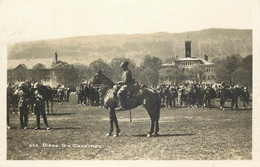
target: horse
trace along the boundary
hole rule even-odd
[[[210,109],[212,108],[211,103],[212,100],[217,97],[216,91],[211,87],[205,87],[203,97],[203,104],[202,108],[203,108],[207,107],[205,106],[208,105]]]
[[[160,100],[159,96],[156,91],[146,87],[145,85],[144,85],[139,86],[138,84],[138,88],[137,90],[131,98],[127,99],[128,106],[128,110],[129,109],[135,108],[141,105],[143,105],[147,111],[150,117],[151,122],[151,126],[150,130],[147,135],[147,137],[151,137],[153,133],[157,137],[159,130],[160,106]],[[116,132],[113,136],[113,137],[117,137],[119,135],[120,131],[118,121],[116,115],[115,109],[118,105],[118,97],[115,96],[115,89],[112,89],[116,87],[116,85],[100,71],[100,72],[94,75],[91,79],[92,84],[95,86],[95,85],[99,85],[101,90],[100,91],[104,98],[104,104],[105,108],[109,109],[110,128],[109,132],[106,136],[112,136],[113,130],[113,123],[115,124],[116,128]],[[154,125],[155,127],[155,134],[154,131]]]
[[[176,106],[175,101],[175,100],[178,96],[178,93],[176,88],[172,87],[168,88],[167,87],[164,91],[164,93],[166,97],[166,108],[176,107],[174,106]]]
[[[246,107],[249,106],[250,96],[250,94],[247,87],[244,87],[243,92],[243,99],[242,97],[243,105],[244,109],[248,108]]]
[[[53,115],[53,98],[54,92],[52,88],[50,86],[40,85],[40,90],[41,88],[44,93],[45,91],[44,96],[45,97],[43,97],[47,107],[46,115],[47,114],[51,113],[49,111],[49,101],[51,104],[51,112]]]
[[[237,87],[236,88],[232,88],[232,89],[224,87],[225,88],[220,89],[220,109],[226,110],[225,109],[225,102],[227,99],[231,99],[231,110],[233,110],[235,105],[235,109],[238,109],[238,97],[244,98],[244,93],[242,89]]]

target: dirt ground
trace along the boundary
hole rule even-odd
[[[121,131],[120,136],[115,138],[105,136],[109,129],[108,110],[98,107],[80,106],[76,106],[76,97],[72,96],[71,102],[60,105],[57,103],[54,104],[54,114],[47,115],[51,130],[47,132],[41,117],[41,130],[33,130],[36,126],[36,120],[35,115],[30,115],[29,120],[29,129],[25,130],[19,130],[19,114],[11,114],[10,120],[12,129],[7,130],[7,159],[10,160],[239,160],[252,160],[252,110],[232,110],[228,109],[224,111],[216,108],[211,109],[191,108],[181,108],[161,109],[160,126],[159,136],[155,137],[147,138],[146,135],[150,127],[150,120],[148,115],[142,106],[132,110],[132,122],[129,121],[129,111],[118,112],[117,115]]]

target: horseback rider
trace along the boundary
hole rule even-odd
[[[129,62],[127,61],[122,63],[121,64],[120,66],[124,71],[122,75],[122,81],[117,82],[117,86],[121,86],[121,87],[117,93],[117,95],[119,98],[119,104],[117,108],[116,109],[117,111],[122,110],[126,110],[127,106],[126,107],[127,103],[126,104],[127,97],[127,93],[129,89],[129,85],[131,85],[133,81],[132,77],[132,73],[131,72],[128,68],[128,66]]]

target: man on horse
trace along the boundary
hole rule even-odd
[[[129,89],[129,87],[132,83],[133,82],[132,75],[131,71],[128,68],[128,66],[129,62],[127,61],[122,63],[121,64],[120,66],[124,71],[122,75],[122,81],[117,82],[117,85],[121,87],[117,93],[117,95],[119,98],[119,104],[117,108],[116,107],[116,111],[119,111],[126,110],[127,106],[126,99],[127,101],[126,97],[127,99],[127,93]]]

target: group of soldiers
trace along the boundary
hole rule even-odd
[[[101,98],[99,90],[100,90],[99,88],[95,88],[91,83],[87,82],[82,82],[79,87],[76,88],[76,96],[78,97],[77,102],[77,106],[85,106],[87,105],[91,106],[98,105],[96,106],[101,105]]]
[[[36,125],[35,130],[41,129],[40,124],[40,114],[42,117],[44,122],[47,129],[48,130],[50,130],[45,112],[45,98],[47,97],[46,92],[43,86],[39,83],[31,84],[33,83],[27,82],[22,82],[17,86],[16,86],[9,84],[7,88],[7,128],[9,129],[11,128],[9,115],[11,106],[12,104],[13,108],[16,104],[17,105],[19,114],[20,116],[20,125],[19,129],[28,129],[28,123],[29,109],[32,108],[36,116],[36,121],[37,127]]]
[[[67,88],[63,85],[58,85],[54,88],[53,89],[53,95],[54,97],[52,98],[56,98],[60,105],[61,104],[64,102],[70,103],[69,102],[69,101],[71,90],[70,88]]]
[[[247,103],[248,103],[249,97],[249,91],[247,87],[242,87],[237,85],[233,86],[228,86],[224,82],[217,84],[218,83],[204,84],[206,83],[201,84],[197,84],[189,83],[181,84],[177,86],[175,86],[168,84],[163,84],[157,87],[157,90],[156,90],[159,95],[161,99],[161,106],[164,107],[169,108],[178,106],[181,107],[186,107],[184,106],[191,107],[205,107],[206,99],[205,91],[210,88],[215,91],[216,95],[216,97],[218,96],[220,92],[219,91],[224,88],[227,89],[231,90],[235,88],[239,88],[243,89],[244,93],[244,97]]]

